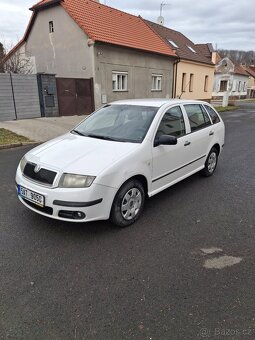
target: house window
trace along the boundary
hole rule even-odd
[[[239,81],[238,88],[238,92],[242,91],[241,90],[241,81]]]
[[[182,92],[185,92],[186,88],[186,73],[183,73],[182,76]]]
[[[246,88],[246,82],[244,82],[243,87],[243,92],[245,92]]]
[[[112,72],[112,87],[113,91],[127,91],[128,89],[128,73],[126,72]]]
[[[187,45],[186,45],[191,52],[196,53],[197,53],[191,46]]]
[[[189,92],[193,92],[193,88],[194,78],[194,74],[190,74],[189,88]]]
[[[236,82],[236,80],[233,81],[232,92],[235,92],[236,90],[236,85],[237,87]]]
[[[179,48],[179,46],[172,40],[168,39],[168,42],[175,48]]]
[[[226,80],[224,80],[220,82],[220,92],[224,92],[227,91],[227,87],[228,81]]]
[[[208,92],[208,88],[209,76],[207,75],[205,76],[204,87],[204,92]]]
[[[49,33],[53,33],[54,31],[54,26],[53,21],[50,21],[49,24]]]
[[[162,75],[160,75],[152,74],[152,91],[161,91],[162,89]]]

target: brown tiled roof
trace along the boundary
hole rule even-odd
[[[39,9],[45,6],[52,4],[58,3],[63,0],[42,0],[40,1],[31,7],[30,10],[34,10]]]
[[[248,67],[245,67],[246,72],[254,78],[255,78],[255,67],[250,67],[252,66]]]
[[[215,65],[209,59],[202,54],[200,50],[194,43],[181,33],[177,31],[173,30],[161,25],[145,20],[144,20],[153,30],[169,44],[169,46],[175,50],[177,55],[182,59],[188,60],[190,61],[202,63],[210,65]],[[176,47],[168,41],[171,40],[178,46],[178,48],[174,48]],[[188,46],[190,46],[195,52],[195,53],[190,50]]]
[[[211,55],[213,51],[214,53],[214,49],[211,43],[206,43],[208,44],[197,44],[195,45],[205,57],[210,59],[211,61]]]
[[[31,8],[34,12],[48,5],[59,3],[89,37],[93,40],[141,50],[165,55],[173,57],[177,57],[172,48],[147,25],[141,18],[121,11],[102,4],[92,0],[42,0]]]
[[[249,75],[245,70],[243,67],[236,63],[231,60],[233,63],[235,67],[234,69],[234,73],[237,74],[242,75],[249,76]]]

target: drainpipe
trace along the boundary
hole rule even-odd
[[[180,57],[178,57],[178,59],[174,62],[173,67],[174,65],[174,74],[173,78],[172,93],[172,98],[176,98],[176,94],[177,80],[177,72],[178,64],[180,61]]]

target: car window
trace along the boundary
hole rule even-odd
[[[197,104],[189,104],[184,106],[187,113],[190,124],[191,130],[191,132],[201,129],[207,126],[211,125],[210,119],[202,106]]]
[[[178,137],[185,135],[185,125],[182,112],[180,107],[176,106],[168,110],[164,115],[159,126],[156,136],[156,138],[160,137],[162,135],[170,135]]]
[[[217,123],[220,122],[220,120],[217,113],[216,113],[214,109],[207,105],[204,105],[204,106],[209,114],[214,125],[215,124]]]

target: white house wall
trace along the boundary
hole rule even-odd
[[[26,48],[27,54],[35,58],[36,68],[38,73],[43,72],[52,74],[56,74],[56,77],[77,78],[88,78],[93,77],[93,67],[92,63],[93,51],[93,47],[88,47],[88,38],[71,17],[66,12],[61,6],[57,6],[39,11],[27,41]],[[53,34],[49,32],[49,22],[53,20],[54,30]]]
[[[247,76],[235,74],[224,74],[216,73],[214,79],[213,94],[211,95],[215,98],[216,97],[223,97],[224,93],[220,91],[220,82],[225,80],[228,81],[228,86],[229,96],[234,97],[242,97],[247,96],[247,92],[249,77]],[[240,91],[239,90],[239,82],[241,82]],[[245,87],[244,85],[245,82]]]

